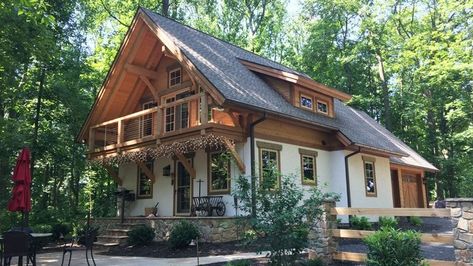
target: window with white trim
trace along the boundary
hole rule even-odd
[[[301,94],[300,97],[300,106],[307,109],[313,110],[313,98],[310,96],[303,94]]]
[[[326,102],[319,100],[317,100],[317,112],[325,114],[328,114],[328,104]]]
[[[365,188],[366,196],[376,197],[377,195],[377,186],[376,181],[375,166],[375,162],[374,158],[364,157],[363,156],[364,174]]]
[[[299,152],[301,156],[301,183],[304,185],[316,185],[317,183],[317,176],[316,159],[318,154],[317,151],[301,149],[299,149]]]
[[[169,87],[172,87],[181,84],[182,78],[182,73],[181,68],[177,68],[170,71],[169,72]]]

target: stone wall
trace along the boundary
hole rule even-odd
[[[237,217],[156,217],[152,218],[138,217],[125,218],[124,224],[145,224],[153,228],[156,234],[156,240],[161,241],[168,240],[173,225],[183,220],[188,221],[196,225],[201,233],[201,241],[217,243],[237,240],[241,239],[246,229],[248,228],[246,219]],[[99,227],[100,233],[104,232],[108,229],[116,228],[120,222],[120,218],[98,218],[91,221],[92,225]]]
[[[453,227],[455,255],[457,262],[466,263],[472,263],[473,259],[473,198],[458,198],[456,199],[446,199],[446,207],[451,209]]]
[[[336,207],[335,201],[326,201],[323,206],[324,212],[320,219],[314,222],[309,232],[309,259],[319,257],[327,263],[331,263],[333,255],[337,250],[337,243],[335,238],[331,237],[330,233],[330,229],[337,229],[337,223],[336,216],[330,215],[330,209]]]

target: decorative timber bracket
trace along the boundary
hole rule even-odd
[[[119,177],[118,173],[112,166],[103,164],[103,166],[111,177],[113,178],[116,183],[120,186],[122,186],[123,182],[123,180]]]
[[[230,153],[234,159],[241,173],[244,174],[246,169],[245,165],[243,161],[240,157],[237,151],[236,152],[235,144],[233,144],[230,140],[226,139],[224,139],[224,143]]]
[[[136,162],[137,165],[143,172],[151,181],[154,184],[156,180],[156,178],[152,171],[142,162],[138,162],[140,161]]]
[[[182,164],[184,167],[188,172],[190,176],[194,179],[196,176],[196,171],[189,161],[187,160],[183,154],[176,154],[177,160],[182,163]]]

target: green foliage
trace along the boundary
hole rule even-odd
[[[184,248],[188,246],[193,239],[197,241],[200,236],[200,234],[197,227],[193,224],[187,221],[183,220],[184,221],[181,221],[172,228],[171,233],[169,239],[169,243],[172,248],[177,249]]]
[[[390,217],[379,217],[379,227],[381,228],[386,227],[396,229],[398,226],[398,220],[396,218]]]
[[[154,229],[148,226],[142,225],[144,226],[137,226],[127,233],[128,237],[127,242],[129,245],[136,246],[142,246],[150,244],[153,240],[155,236],[155,234]]]
[[[318,258],[314,259],[306,260],[303,264],[303,265],[308,266],[324,266],[325,264],[322,259]]]
[[[389,227],[385,227],[364,239],[364,243],[368,246],[367,263],[368,266],[386,266],[397,265],[416,266],[421,265],[422,259],[420,245],[420,235],[413,231],[400,231]]]
[[[355,230],[370,230],[372,229],[372,225],[369,221],[367,217],[362,216],[360,217],[356,216],[352,216],[351,218],[350,216],[350,221],[351,227]]]
[[[248,260],[236,260],[238,261],[234,261],[228,262],[224,265],[226,266],[250,266],[251,264],[252,263]]]
[[[53,239],[57,240],[64,237],[69,234],[72,230],[72,229],[71,225],[67,224],[60,223],[58,224],[54,224],[51,229],[52,229]]]
[[[420,217],[414,216],[410,216],[409,219],[410,224],[414,226],[419,227],[422,225],[422,219]]]
[[[252,230],[248,231],[245,235],[248,242],[260,241],[268,245],[258,245],[257,251],[269,250],[271,262],[277,265],[292,265],[297,258],[297,255],[306,247],[309,229],[312,223],[319,218],[323,212],[322,205],[325,200],[337,198],[335,195],[322,193],[318,188],[313,188],[307,191],[309,197],[305,200],[303,199],[304,189],[294,183],[295,177],[280,176],[276,171],[268,171],[264,176],[263,180],[256,180],[256,216],[250,219]],[[241,176],[237,182],[237,187],[233,194],[242,201],[239,207],[243,213],[251,213],[252,206],[251,189],[249,178]],[[278,179],[281,180],[279,186],[274,186]]]
[[[51,233],[53,231],[53,227],[51,225],[47,224],[38,224],[32,227],[33,232],[38,233]]]

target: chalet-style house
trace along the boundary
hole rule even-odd
[[[366,207],[427,207],[424,171],[434,172],[436,168],[366,114],[345,104],[352,96],[316,82],[306,75],[150,11],[140,8],[137,13],[78,138],[89,145],[88,158],[104,165],[122,188],[133,191],[136,199],[128,204],[125,216],[144,216],[146,208],[154,207],[159,201],[158,216],[187,216],[193,214],[193,198],[200,196],[223,196],[218,199],[226,205],[225,216],[235,216],[234,198],[231,194],[238,176],[258,176],[274,167],[283,174],[293,176],[297,184],[308,187],[327,184],[325,190],[341,194],[341,200],[337,206]]]

